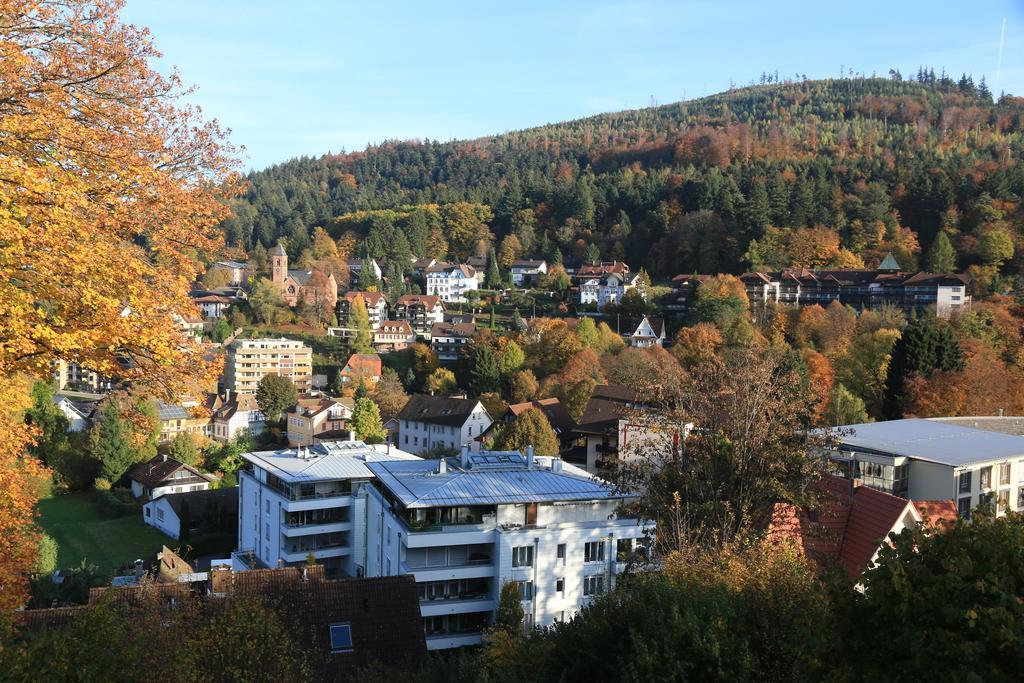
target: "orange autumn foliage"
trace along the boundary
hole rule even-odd
[[[943,371],[938,369],[928,377],[914,376],[907,379],[905,387],[906,403],[905,414],[909,416],[925,417],[967,415],[1018,415],[1024,413],[1024,372],[1019,367],[1004,364],[993,349],[975,340],[964,343],[966,360],[963,370]]]
[[[35,466],[23,453],[30,435],[19,424],[23,377],[47,377],[51,361],[61,358],[132,381],[136,388],[169,397],[216,373],[203,361],[201,349],[185,339],[174,318],[196,313],[186,293],[199,271],[196,253],[214,253],[221,247],[215,228],[228,212],[222,200],[233,186],[231,154],[216,123],[203,123],[195,109],[176,105],[184,91],[176,77],[163,78],[148,65],[158,55],[146,31],[119,22],[119,0],[0,0],[0,233],[0,402],[7,410],[0,418],[0,532],[5,547],[33,547],[32,505],[23,482]],[[0,607],[16,606],[26,597],[24,575],[34,559],[32,553],[0,552]]]

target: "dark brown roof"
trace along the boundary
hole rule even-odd
[[[184,469],[188,471],[196,478],[210,482],[213,478],[190,466],[168,457],[159,455],[149,461],[138,465],[131,469],[128,474],[129,479],[136,481],[148,488],[153,488],[170,484],[172,475],[180,469]],[[178,484],[187,483],[188,480],[172,480]]]
[[[441,425],[462,427],[480,401],[472,399],[451,398],[417,394],[411,397],[396,417],[401,420],[415,421]]]
[[[451,323],[445,322],[443,323],[434,323],[431,328],[431,337],[472,337],[476,330],[476,323]]]
[[[237,515],[238,509],[238,487],[225,487],[223,488],[164,494],[155,500],[164,499],[180,518],[183,502],[188,501],[189,514],[190,518],[197,519],[208,514],[222,513],[226,515]]]
[[[440,298],[434,295],[403,295],[396,300],[396,305],[404,305],[408,306],[417,305],[423,305],[428,308],[433,308],[440,302]]]
[[[624,387],[615,385],[598,385],[594,389],[590,399],[579,422],[574,431],[583,434],[605,434],[611,431],[617,431],[618,420],[629,415],[638,399],[637,391]]]
[[[558,398],[547,398],[524,403],[512,404],[508,406],[508,414],[513,417],[517,417],[531,408],[535,408],[541,411],[547,418],[552,427],[560,434],[570,431],[575,427],[575,423],[568,411]]]

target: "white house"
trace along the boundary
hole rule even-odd
[[[205,474],[193,467],[163,455],[159,455],[151,460],[137,465],[129,471],[127,476],[131,482],[132,492],[135,497],[146,497],[153,499],[168,493],[178,493],[208,489],[210,482],[214,480],[213,476]]]
[[[548,266],[545,260],[514,260],[511,265],[511,274],[513,282],[517,285],[534,282],[548,272]]]
[[[593,276],[584,278],[580,280],[579,300],[581,304],[596,304],[599,308],[609,304],[615,304],[621,301],[625,294],[637,286],[638,273],[610,273],[601,277]],[[646,294],[641,289],[641,293],[646,300]]]
[[[655,346],[663,346],[665,339],[664,320],[655,318],[653,319],[645,315],[633,332],[625,336],[627,344],[632,347],[639,348],[649,348]]]
[[[173,539],[180,539],[183,518],[187,518],[190,533],[219,530],[225,528],[231,528],[237,524],[238,502],[238,493],[234,487],[165,494],[150,500],[143,505],[143,520],[145,524],[152,526]]]
[[[416,579],[428,648],[432,650],[479,644],[482,630],[493,623],[502,585],[513,581],[519,589],[527,626],[547,626],[569,618],[597,596],[615,587],[616,578],[637,553],[644,553],[652,524],[618,516],[617,509],[625,496],[608,484],[556,458],[534,457],[533,452],[469,452],[443,459],[423,460],[354,441],[302,450],[244,454],[251,467],[241,473],[239,491],[239,558],[255,558],[260,565],[303,564],[311,552],[327,573],[374,577],[410,574]]]
[[[475,399],[451,398],[418,394],[412,396],[397,416],[399,447],[412,453],[419,454],[438,449],[457,450],[463,443],[472,443],[474,449],[479,449],[479,443],[474,439],[485,431],[493,421],[480,401]]]
[[[472,266],[443,264],[434,266],[426,270],[426,295],[439,297],[442,301],[463,303],[467,301],[466,295],[469,291],[478,290],[479,282],[476,276],[476,271]]]
[[[416,295],[404,295],[396,301],[394,308],[395,319],[408,322],[416,334],[425,336],[429,335],[432,325],[444,322],[445,307],[442,301],[438,296]]]
[[[871,488],[914,500],[953,499],[960,515],[967,517],[975,506],[987,502],[995,505],[997,514],[1024,509],[1024,437],[972,428],[936,419],[905,419],[837,427],[832,432],[838,446],[828,454],[846,476]]]
[[[84,404],[77,404],[66,396],[54,395],[53,401],[65,416],[68,422],[68,432],[80,432],[85,430],[88,426],[88,420],[91,410]]]
[[[228,442],[242,435],[257,436],[264,430],[266,417],[259,407],[254,394],[234,394],[234,396],[223,402],[212,413],[213,437],[217,442]]]
[[[230,279],[229,284],[236,286],[245,285],[251,273],[251,269],[247,263],[236,261],[219,261],[214,264],[214,269],[222,271],[226,273]]]

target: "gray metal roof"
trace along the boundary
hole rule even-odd
[[[318,444],[314,446],[274,451],[251,452],[243,454],[243,458],[270,472],[284,481],[297,482],[327,481],[345,479],[369,479],[374,475],[367,467],[367,462],[384,461],[420,460],[417,456],[386,445],[368,445],[361,441],[338,441]]]
[[[509,463],[507,467],[489,466],[478,469],[478,463],[465,470],[458,466],[459,458],[452,458],[447,461],[447,472],[439,474],[439,460],[428,460],[397,462],[373,462],[366,465],[385,487],[407,508],[423,508],[464,505],[482,505],[618,499],[624,496],[607,483],[567,464],[563,464],[561,473],[550,470],[550,461],[539,458],[533,468],[527,468],[525,464]]]
[[[856,424],[836,428],[831,431],[845,450],[862,450],[877,453],[904,456],[955,467],[977,463],[1024,457],[1024,437],[980,430],[946,422],[923,419],[904,419],[883,422]]]

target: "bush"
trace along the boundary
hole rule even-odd
[[[53,538],[44,533],[40,535],[38,549],[38,557],[36,562],[35,571],[40,574],[50,574],[56,569],[58,554],[58,544]]]
[[[130,489],[105,489],[97,488],[94,494],[94,499],[98,509],[103,516],[114,518],[139,514],[142,505],[132,496]]]
[[[111,482],[107,479],[102,477],[98,477],[94,479],[94,487],[96,491],[109,491],[111,488]]]

